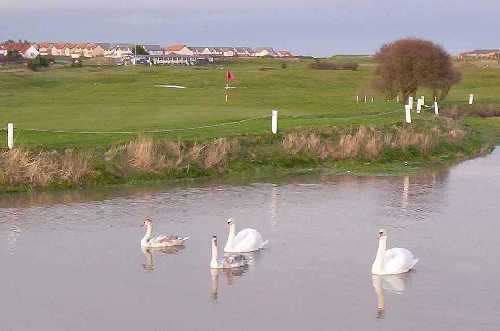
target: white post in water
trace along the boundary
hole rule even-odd
[[[410,105],[405,105],[405,115],[406,123],[411,123],[411,110]]]
[[[367,97],[365,94],[364,99],[364,103],[367,103]]]
[[[275,134],[277,133],[278,129],[278,111],[276,110],[272,110],[272,133]]]
[[[8,133],[7,132],[8,147],[9,149],[13,149],[14,145],[14,127],[13,123],[8,123],[7,129]]]
[[[356,102],[359,103],[359,95],[357,95],[356,98]]]
[[[435,115],[439,115],[439,110],[438,103],[436,100],[434,103],[434,109]]]
[[[371,101],[373,104],[374,100],[374,97],[371,97]]]
[[[410,106],[410,110],[414,109],[413,108],[413,104],[414,100],[413,97],[410,96],[408,100],[408,105]]]
[[[416,108],[418,115],[421,111],[422,105],[422,101],[421,99],[417,99],[417,108]]]
[[[469,97],[469,105],[472,105],[474,102],[474,94],[470,94]]]

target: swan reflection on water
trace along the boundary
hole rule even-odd
[[[217,303],[219,296],[219,280],[221,273],[225,280],[225,284],[229,286],[233,286],[238,278],[244,276],[248,271],[250,265],[255,265],[258,260],[260,256],[260,252],[258,250],[257,252],[239,253],[245,256],[249,262],[247,265],[238,268],[222,269],[210,269],[211,281],[211,296],[213,301]],[[232,253],[225,253],[224,256],[230,256]]]
[[[142,264],[143,269],[150,272],[154,271],[154,260],[153,255],[161,255],[159,254],[166,255],[177,254],[185,248],[185,246],[170,246],[172,247],[155,248],[151,248],[141,247],[141,249],[144,255],[145,259],[145,263]]]
[[[377,297],[377,318],[382,320],[385,316],[385,301],[384,292],[386,291],[393,294],[402,294],[406,289],[408,285],[411,281],[411,272],[402,274],[394,275],[372,275],[372,283],[375,293]]]

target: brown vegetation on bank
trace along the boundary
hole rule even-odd
[[[350,132],[338,134],[336,139],[332,140],[331,138],[323,139],[317,133],[292,133],[285,136],[283,140],[283,148],[289,153],[293,155],[302,152],[311,153],[318,156],[322,160],[327,159],[338,160],[355,159],[374,160],[380,157],[381,153],[387,149],[392,149],[405,151],[409,148],[413,148],[424,154],[431,151],[442,142],[454,143],[459,141],[465,137],[466,132],[460,128],[450,127],[445,130],[437,126],[424,130],[419,130],[413,127],[402,127],[396,125],[383,132],[374,127],[362,126],[355,128]]]
[[[459,119],[465,116],[481,117],[485,118],[490,117],[500,117],[500,110],[499,106],[495,105],[476,105],[460,106],[457,105],[445,108],[440,111],[441,115],[454,119]]]
[[[204,142],[187,142],[162,139],[154,140],[149,137],[140,137],[126,144],[113,146],[104,151],[96,150],[72,150],[35,152],[20,148],[0,153],[0,186],[9,187],[25,186],[30,188],[54,185],[65,185],[76,186],[91,183],[122,183],[131,178],[169,178],[204,176],[231,170],[238,172],[239,167],[249,168],[265,164],[281,167],[291,167],[309,162],[348,160],[363,160],[368,161],[387,158],[389,152],[390,158],[405,159],[410,155],[430,155],[442,144],[461,146],[467,132],[450,119],[430,122],[423,122],[419,125],[396,125],[380,127],[358,126],[344,128],[330,127],[319,129],[307,129],[282,135],[243,136],[236,138],[219,138]]]

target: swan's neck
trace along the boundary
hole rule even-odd
[[[373,276],[372,280],[373,286],[377,296],[377,310],[380,311],[384,311],[385,307],[384,293],[381,285],[382,281],[381,276],[376,275],[378,276]]]
[[[218,273],[219,275],[219,270],[217,269],[211,269],[210,272],[211,272],[212,284],[212,296],[213,300],[217,301],[218,297],[218,277],[219,279]]]
[[[384,236],[379,239],[379,244],[376,257],[374,262],[372,266],[372,274],[381,274],[383,273],[384,265],[384,258],[386,250],[387,242],[387,238]]]
[[[217,244],[216,246],[215,242],[212,242],[212,255],[210,265],[211,268],[217,268],[218,266],[218,261],[217,263],[218,257]]]
[[[146,232],[144,236],[141,241],[141,245],[145,245],[150,240],[152,233],[152,226],[148,224],[147,226],[146,224]]]
[[[142,250],[145,257],[145,259],[144,268],[147,270],[153,270],[154,268],[154,263],[152,254],[148,249],[143,247]]]
[[[233,246],[236,231],[236,227],[234,223],[233,223],[229,225],[229,230],[228,239],[226,245],[224,249],[226,251],[230,251]]]

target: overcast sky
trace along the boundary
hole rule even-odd
[[[338,0],[310,0],[306,1],[286,0],[128,0],[87,0],[79,1],[57,0],[0,0],[0,39],[26,39],[34,41],[79,41],[155,43],[163,46],[174,43],[184,43],[194,46],[270,46],[306,55],[359,54],[372,53],[386,42],[405,36],[426,38],[436,41],[452,53],[477,48],[500,48],[500,0]]]

